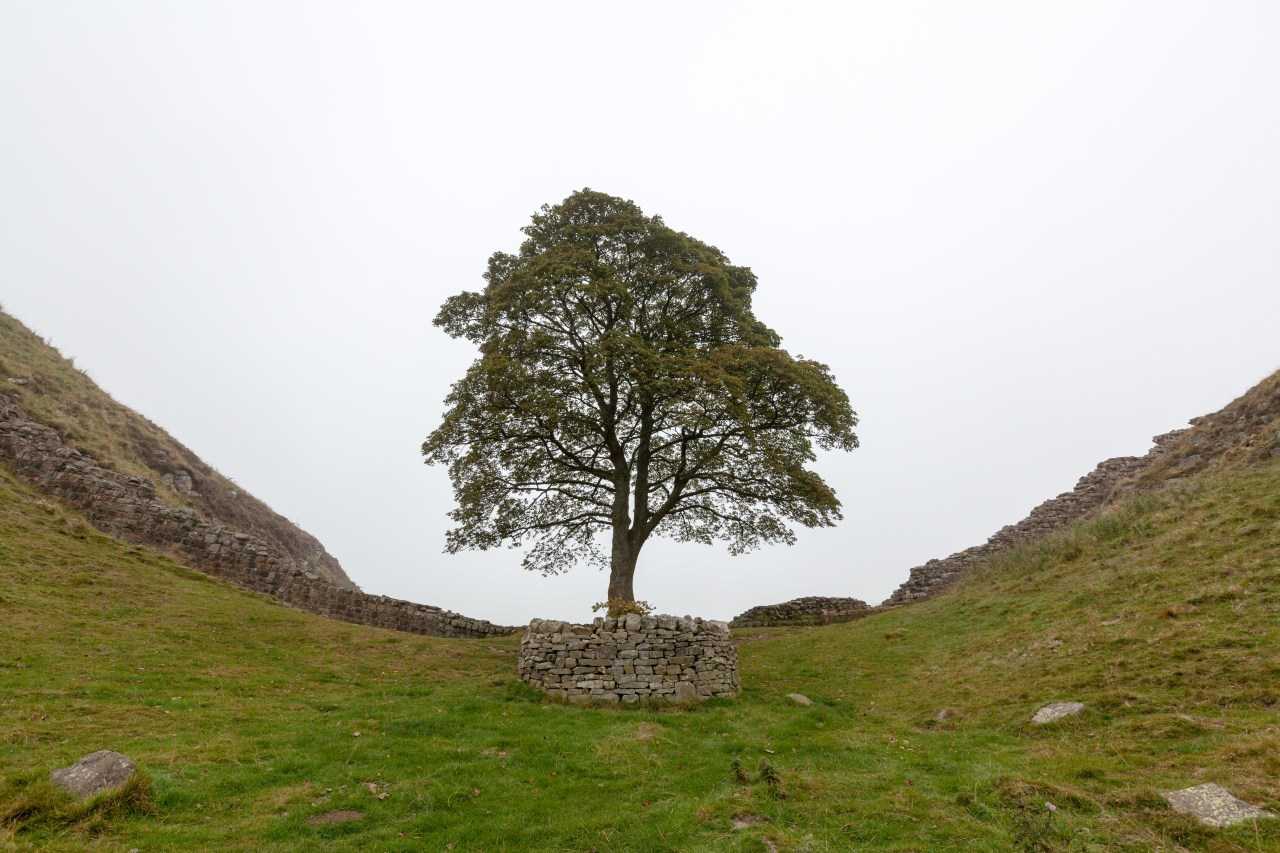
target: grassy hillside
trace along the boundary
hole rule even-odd
[[[1165,808],[1156,791],[1216,780],[1243,798],[1280,812],[1280,462],[1216,474],[1126,504],[1102,519],[1010,555],[939,599],[840,626],[739,631],[744,696],[692,710],[588,709],[543,703],[513,678],[516,641],[442,641],[325,621],[228,588],[153,554],[109,540],[0,473],[0,848],[70,850],[746,850],[1280,850],[1280,820],[1223,831],[1207,830]],[[146,770],[150,789],[79,811],[55,797],[44,780],[47,771],[102,747],[126,752]],[[1043,729],[1026,724],[1038,705],[1066,698],[1087,702],[1086,714]],[[365,813],[358,823],[314,826],[308,819],[341,808]],[[815,701],[805,709],[784,698],[797,690]]]
[[[107,468],[154,482],[159,497],[172,505],[192,508],[209,518],[272,542],[308,568],[341,587],[354,586],[336,559],[315,539],[216,470],[150,420],[114,400],[69,359],[14,318],[0,311],[0,392],[13,396],[30,417],[58,430],[63,438]]]

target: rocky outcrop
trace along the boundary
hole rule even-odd
[[[779,604],[756,606],[738,615],[729,623],[733,627],[760,627],[798,625],[818,625],[849,621],[866,616],[876,611],[863,601],[853,598],[823,597],[811,596],[798,598]]]
[[[633,703],[643,701],[689,702],[736,695],[739,689],[737,653],[727,623],[664,615],[647,617],[634,614],[616,618],[597,618],[591,626],[536,619],[531,622],[521,642],[517,672],[523,680],[553,696],[577,703]]]
[[[974,566],[1018,544],[1032,541],[1086,518],[1120,496],[1157,489],[1218,464],[1234,462],[1255,463],[1280,457],[1280,372],[1275,373],[1218,412],[1190,420],[1191,427],[1154,436],[1152,449],[1143,457],[1122,457],[1106,460],[1077,482],[1075,488],[1035,507],[1026,519],[998,531],[985,543],[911,569],[907,579],[884,604],[890,606],[926,599],[949,587]]]
[[[478,637],[508,634],[517,630],[432,607],[336,586],[304,567],[288,553],[264,539],[203,518],[195,510],[170,506],[159,500],[153,482],[102,468],[90,457],[65,443],[56,431],[27,417],[18,404],[0,393],[0,460],[9,465],[22,479],[81,512],[97,528],[119,539],[168,551],[188,565],[249,590],[266,594],[299,609],[351,622],[421,634],[452,637]]]

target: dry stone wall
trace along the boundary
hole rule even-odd
[[[911,569],[908,578],[884,604],[889,605],[903,604],[930,597],[953,583],[975,565],[1017,544],[1036,539],[1081,519],[1104,504],[1123,480],[1138,473],[1146,463],[1142,457],[1120,457],[1105,461],[1078,482],[1073,490],[1046,501],[1032,510],[1028,517],[1013,525],[1006,526],[990,537],[986,543],[966,549],[942,559],[934,559]]]
[[[849,621],[868,615],[876,610],[863,601],[852,598],[808,596],[778,604],[757,606],[740,614],[731,621],[731,627],[762,627],[792,625],[818,625]]]
[[[1078,481],[1074,489],[1038,505],[1026,519],[998,531],[985,543],[911,569],[908,578],[884,604],[903,604],[927,598],[950,586],[975,565],[1015,545],[1031,541],[1090,516],[1119,496],[1156,489],[1194,475],[1214,464],[1234,462],[1253,464],[1280,458],[1280,372],[1276,372],[1218,412],[1192,419],[1189,427],[1154,436],[1152,448],[1143,457],[1122,457],[1106,460]]]
[[[723,622],[665,615],[647,617],[634,614],[617,618],[597,618],[591,626],[536,619],[531,622],[521,642],[517,671],[523,680],[555,697],[578,703],[634,703],[642,700],[688,702],[736,695],[740,687],[736,647],[731,643],[729,626]]]
[[[30,419],[14,401],[0,393],[0,459],[24,480],[80,511],[97,529],[123,540],[171,552],[188,565],[252,591],[264,593],[296,608],[346,621],[414,633],[450,637],[479,637],[509,634],[519,629],[496,625],[431,606],[340,588],[299,566],[293,558],[262,539],[206,520],[190,509],[172,507],[158,500],[154,486],[150,481],[108,470],[80,451],[66,444],[55,430]]]

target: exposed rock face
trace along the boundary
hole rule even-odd
[[[122,786],[130,780],[136,770],[134,763],[122,754],[107,750],[100,750],[84,757],[71,766],[51,771],[50,780],[56,785],[76,797],[85,799]]]
[[[740,688],[736,655],[727,623],[666,615],[645,617],[634,614],[623,617],[598,619],[590,626],[547,620],[532,620],[521,642],[518,669],[521,679],[555,697],[583,703],[628,703],[649,699],[677,702],[701,701],[714,696],[735,696]]]
[[[904,604],[930,597],[951,585],[975,565],[1015,545],[1031,541],[1090,516],[1119,496],[1156,489],[1203,470],[1214,463],[1236,461],[1255,464],[1275,457],[1280,449],[1280,372],[1275,373],[1220,411],[1191,420],[1191,427],[1153,437],[1154,446],[1145,456],[1108,459],[1079,481],[1074,489],[1038,505],[1026,519],[998,531],[985,543],[911,569],[908,578],[884,604]]]
[[[762,627],[792,625],[816,625],[850,621],[870,614],[875,610],[859,599],[809,596],[778,604],[757,606],[738,615],[730,623],[732,627]]]
[[[479,637],[513,633],[517,628],[499,626],[438,608],[337,587],[306,568],[287,553],[263,539],[204,519],[193,510],[169,506],[158,500],[153,482],[111,471],[96,464],[91,458],[64,443],[56,431],[30,419],[12,399],[0,394],[0,459],[28,482],[80,511],[97,529],[127,541],[172,551],[193,567],[253,591],[265,593],[299,609],[351,622],[422,634],[455,637]]]

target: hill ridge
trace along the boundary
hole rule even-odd
[[[1152,437],[1153,447],[1142,457],[1128,456],[1106,459],[1078,481],[1073,489],[1049,499],[1034,507],[1025,519],[1000,529],[984,543],[910,569],[908,577],[882,605],[901,605],[931,597],[948,588],[978,564],[1017,545],[1033,541],[1085,519],[1124,495],[1163,487],[1224,461],[1258,462],[1280,456],[1280,371],[1276,371],[1219,411],[1190,419],[1189,426]]]
[[[71,446],[85,454],[103,468],[147,479],[154,485],[157,498],[170,505],[190,508],[204,517],[268,541],[306,571],[342,588],[359,589],[320,541],[203,461],[200,457],[149,419],[114,399],[70,359],[15,318],[0,309],[0,392],[14,400],[32,420],[52,428]]]
[[[336,586],[315,574],[264,539],[206,519],[190,508],[169,506],[157,498],[155,484],[145,478],[114,472],[95,463],[89,456],[65,443],[55,430],[29,418],[16,402],[0,393],[0,457],[22,479],[81,512],[97,529],[127,541],[175,553],[188,565],[252,591],[264,593],[284,603],[321,615],[361,624],[435,636],[481,637],[507,634],[514,630],[438,608]]]

